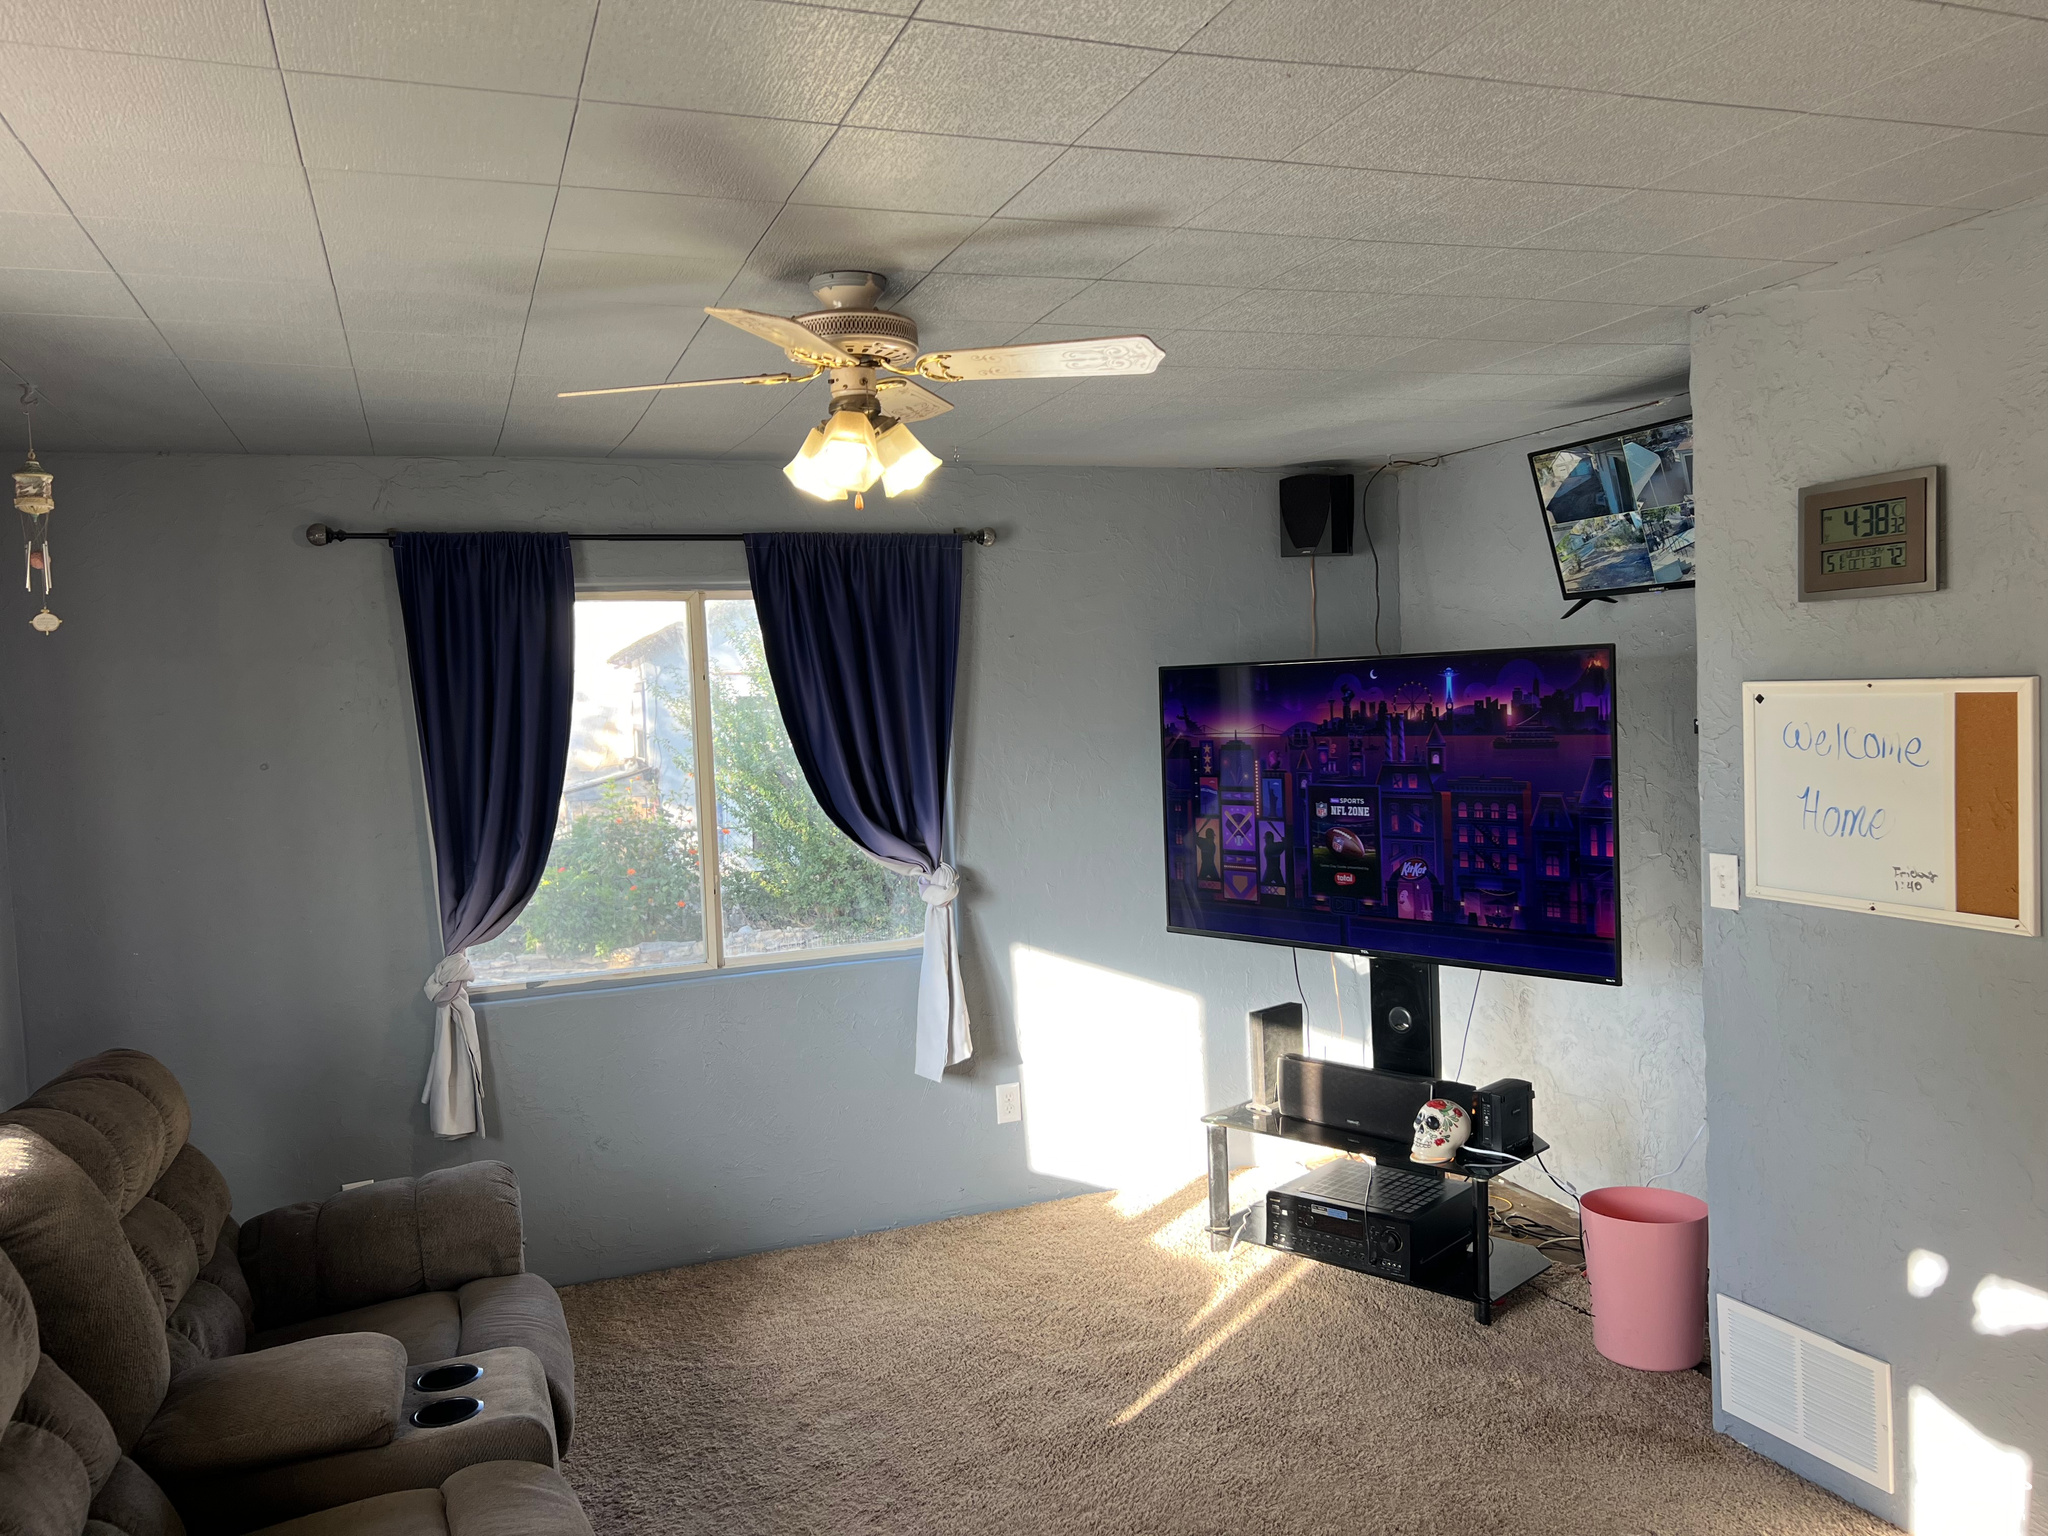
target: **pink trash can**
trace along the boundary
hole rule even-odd
[[[1602,1355],[1624,1366],[1653,1372],[1691,1369],[1704,1357],[1708,1206],[1696,1197],[1651,1187],[1613,1187],[1587,1192],[1580,1207],[1592,1300],[1595,1346]]]

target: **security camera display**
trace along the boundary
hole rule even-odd
[[[1603,982],[1618,982],[1614,649],[1592,646],[1161,669],[1161,692],[1168,927],[1179,932],[1378,953]]]
[[[1529,455],[1563,594],[1568,598],[1592,597],[1694,583],[1694,519],[1692,420],[1687,417]]]

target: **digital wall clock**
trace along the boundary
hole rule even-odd
[[[1798,599],[1808,601],[1934,591],[1939,589],[1939,466],[1927,466],[1808,487],[1800,492],[1798,539]]]

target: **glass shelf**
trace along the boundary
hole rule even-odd
[[[1317,1145],[1342,1152],[1366,1156],[1380,1166],[1450,1174],[1482,1184],[1518,1168],[1550,1148],[1546,1140],[1533,1136],[1530,1152],[1517,1156],[1463,1152],[1451,1163],[1425,1163],[1410,1158],[1410,1143],[1371,1136],[1310,1121],[1292,1119],[1248,1101],[1203,1116],[1204,1124]]]

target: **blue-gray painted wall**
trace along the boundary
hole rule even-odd
[[[1739,912],[1707,910],[1704,943],[1712,1287],[1892,1364],[1898,1488],[1888,1495],[1721,1413],[1717,1425],[1859,1504],[1906,1525],[1915,1452],[1909,1392],[1924,1388],[1988,1439],[2032,1457],[2039,1527],[2041,1469],[2048,1466],[2048,1331],[1989,1337],[1973,1331],[1972,1290],[1993,1273],[2048,1291],[2048,941],[1746,898]],[[1743,836],[1740,687],[1746,680],[2027,675],[2048,671],[2042,576],[2048,555],[2048,208],[2036,202],[1711,309],[1695,321],[1693,387],[1699,438],[1699,687],[1703,848],[1739,853]],[[1795,599],[1794,515],[1799,487],[1929,463],[1944,466],[1945,576],[1942,592],[1801,605]],[[1948,1283],[1925,1300],[1906,1291],[1906,1255],[1923,1246],[1949,1259]]]
[[[239,1213],[480,1154],[507,1157],[522,1178],[534,1267],[564,1283],[1025,1202],[1080,1189],[1090,1161],[1033,1151],[1046,1119],[996,1126],[993,1089],[1019,1076],[1013,961],[1018,945],[1136,982],[1137,1013],[1192,1001],[1200,1036],[1179,1046],[1196,1095],[1218,1104],[1244,1095],[1243,1011],[1293,994],[1287,951],[1164,933],[1155,703],[1160,663],[1288,657],[1307,652],[1307,562],[1280,560],[1272,474],[946,468],[915,498],[853,510],[803,501],[770,464],[68,456],[56,459],[61,632],[47,641],[20,622],[0,625],[8,854],[19,885],[20,992],[32,1079],[115,1043],[156,1052],[181,1076],[195,1104],[194,1138],[228,1173]],[[418,1097],[430,1036],[421,984],[438,955],[409,691],[389,554],[376,543],[310,549],[300,533],[313,520],[346,527],[645,529],[997,526],[1001,543],[969,550],[956,801],[976,1063],[935,1086],[911,1075],[915,956],[734,974],[484,1004],[490,1140],[443,1144],[426,1135]],[[744,559],[733,545],[576,546],[584,583],[613,590],[741,579]],[[1320,562],[1324,653],[1368,648],[1370,561]],[[1390,520],[1380,527],[1390,648],[1398,634],[1398,556]],[[1152,1026],[1106,1014],[1086,1020],[1108,1046]],[[1140,1103],[1158,1087],[1143,1071],[1128,1086]],[[1072,1039],[1058,1070],[1081,1071]]]

